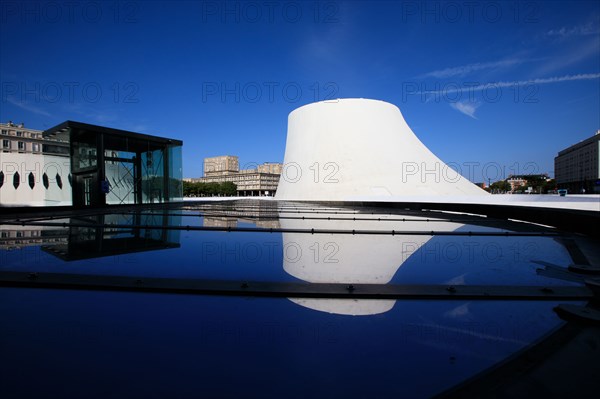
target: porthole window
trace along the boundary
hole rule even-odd
[[[46,173],[44,173],[42,177],[42,182],[45,188],[48,189],[49,187],[49,181],[48,177]]]
[[[59,188],[62,189],[63,185],[61,176],[57,173],[56,177],[56,181]]]
[[[28,182],[31,189],[33,189],[35,185],[35,177],[31,171],[30,174],[28,176]]]
[[[13,185],[16,190],[19,186],[20,184],[20,176],[18,172],[14,172],[16,173],[13,176]]]

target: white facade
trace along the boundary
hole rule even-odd
[[[22,205],[37,206],[72,205],[72,192],[70,178],[70,161],[69,157],[36,153],[13,153],[0,153],[0,181],[0,206],[17,206]]]
[[[342,99],[314,103],[299,108],[290,113],[288,120],[288,129],[283,171],[275,198],[283,200],[309,200],[338,201],[351,200],[356,197],[367,197],[374,200],[398,196],[485,196],[486,192],[460,175],[433,154],[415,135],[405,121],[400,111],[396,106],[382,101],[365,99]]]
[[[42,131],[25,127],[23,123],[19,124],[9,123],[0,123],[0,138],[1,142],[0,157],[0,206],[18,206],[22,205],[35,206],[70,205],[72,201],[72,193],[70,181],[70,164],[68,143],[42,138]]]
[[[36,153],[13,153],[0,153],[0,206],[57,206],[72,205],[71,166],[69,157]],[[110,184],[110,190],[106,198],[108,204],[129,204],[135,202],[134,193],[134,180],[131,169],[119,162],[107,162],[105,171],[106,177]]]

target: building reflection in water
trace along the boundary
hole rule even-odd
[[[44,244],[55,244],[66,243],[68,240],[68,228],[40,226],[28,226],[2,225],[0,228],[0,251],[6,251],[22,249],[27,247],[38,246]]]
[[[240,206],[236,204],[219,204],[218,206],[208,205],[203,208],[203,227],[234,228],[238,227],[238,223],[252,224],[259,228],[280,228],[278,209],[278,203],[274,201],[255,201],[249,200],[245,206]]]
[[[150,251],[180,247],[180,231],[167,228],[171,226],[181,226],[181,216],[171,215],[167,213],[137,213],[113,214],[104,214],[70,218],[67,224],[68,240],[57,244],[41,246],[42,250],[65,261],[71,261],[119,255],[137,252]]]
[[[326,218],[314,221],[314,213],[300,213],[293,219],[282,218],[280,222],[282,229],[326,229],[345,230],[347,234],[311,234],[291,232],[282,232],[284,249],[283,268],[287,273],[301,280],[312,283],[371,284],[388,284],[405,261],[419,248],[428,242],[434,236],[428,235],[408,235],[352,234],[352,230],[387,231],[422,231],[426,219],[414,216],[405,221],[386,221],[399,216],[383,215],[356,215],[358,219],[367,217],[371,220],[352,220],[352,215],[344,220],[331,221]],[[392,309],[396,301],[377,299],[341,299],[289,298],[292,302],[308,308],[324,312],[345,315],[371,315],[383,313]],[[429,218],[426,225],[428,231],[451,232],[461,228],[464,224],[433,219]]]

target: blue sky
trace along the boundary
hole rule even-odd
[[[184,176],[201,176],[203,157],[227,154],[239,155],[241,165],[283,160],[288,113],[295,108],[321,99],[353,97],[375,98],[396,104],[415,133],[440,158],[461,168],[464,175],[474,181],[496,180],[512,173],[553,173],[553,159],[558,151],[592,135],[600,126],[600,3],[595,1],[542,2],[342,1],[179,1],[143,1],[27,2],[0,0],[0,121],[25,122],[28,127],[45,129],[68,119],[181,139],[184,143]]]

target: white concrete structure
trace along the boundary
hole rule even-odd
[[[341,99],[314,103],[299,108],[290,113],[288,120],[288,129],[283,171],[275,199],[288,200],[309,200],[342,201],[359,196],[370,197],[374,200],[397,196],[487,196],[486,192],[460,175],[433,154],[415,135],[405,121],[400,111],[396,106],[382,101],[365,99]]]
[[[72,197],[70,174],[69,143],[46,139],[42,137],[42,131],[25,127],[23,123],[15,124],[9,121],[8,123],[0,123],[0,139],[1,143],[0,158],[0,206],[38,206],[71,205]]]
[[[45,206],[72,205],[72,194],[70,178],[70,162],[69,157],[36,153],[0,153],[0,206]]]

